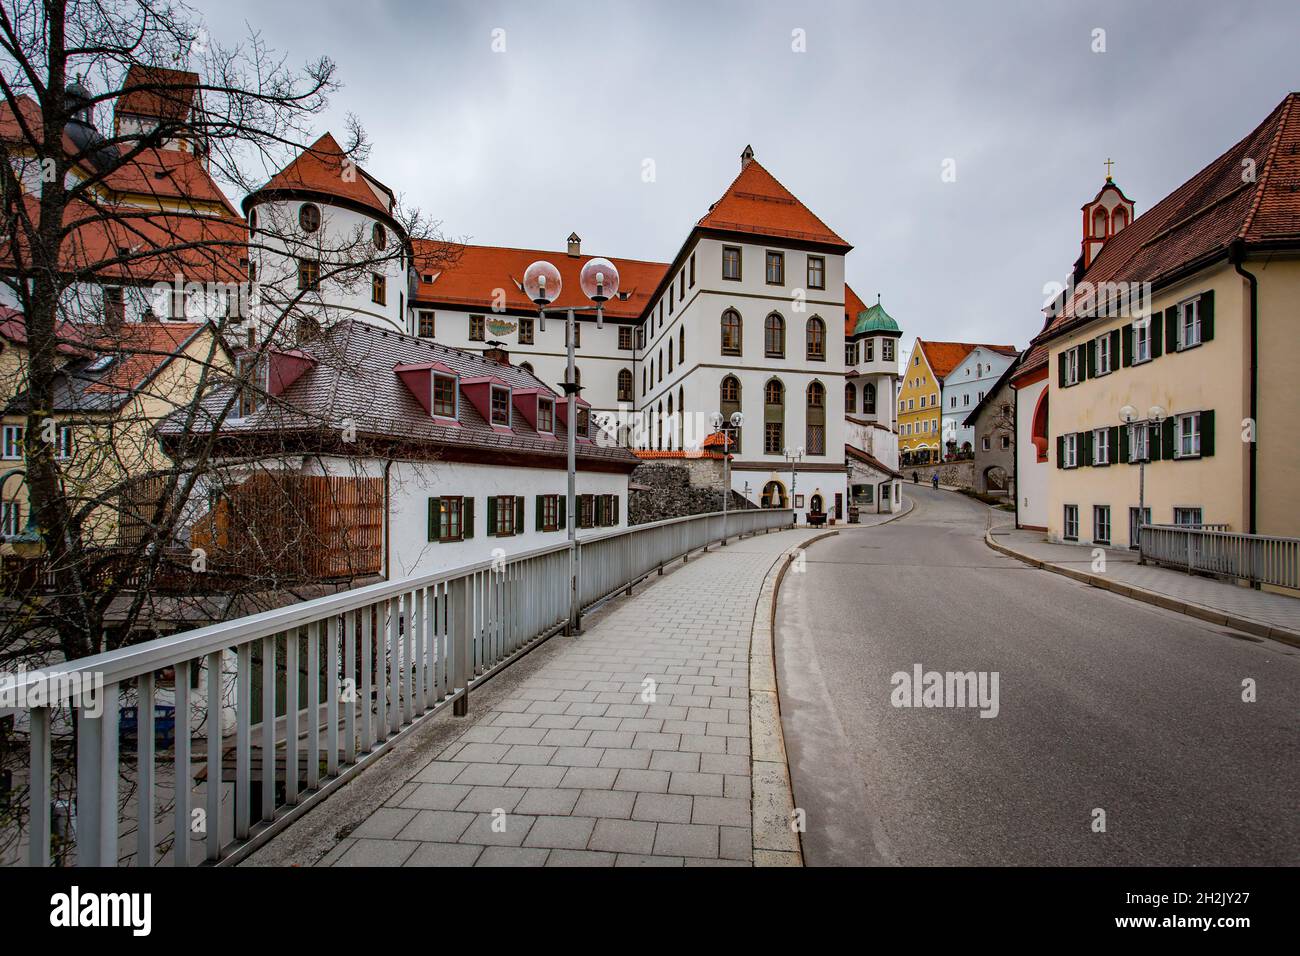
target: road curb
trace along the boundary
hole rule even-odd
[[[753,866],[803,866],[799,834],[790,828],[794,806],[792,785],[782,730],[774,660],[774,625],[780,584],[797,555],[816,542],[840,533],[837,529],[806,539],[779,558],[765,579],[758,596],[751,635],[749,671]]]
[[[993,540],[992,529],[985,533],[985,542],[988,547],[1034,568],[1057,573],[1077,581],[1155,606],[1184,614],[1209,623],[1230,627],[1258,637],[1268,638],[1296,647],[1300,647],[1300,633],[1263,622],[1235,616],[1214,608],[1178,600],[1144,588],[1110,579],[1104,576],[1062,566],[1031,557]]]

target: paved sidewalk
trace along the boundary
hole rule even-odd
[[[320,860],[320,865],[751,865],[752,857],[749,655],[756,600],[766,577],[783,552],[821,532],[801,529],[755,536],[692,559],[656,588],[653,577],[513,690],[431,761],[413,768],[408,781]]]
[[[1139,565],[1136,552],[1125,549],[1105,548],[1105,572],[1093,571],[1093,546],[1048,543],[1041,532],[1024,531],[1005,526],[992,528],[989,539],[995,548],[1008,550],[1014,556],[1044,564],[1057,571],[1144,601],[1261,636],[1273,637],[1293,644],[1300,643],[1300,599],[1265,591],[1257,591],[1220,580],[1153,565]]]

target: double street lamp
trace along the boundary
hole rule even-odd
[[[570,595],[569,634],[580,633],[580,624],[576,532],[579,517],[576,508],[576,433],[578,418],[577,402],[580,390],[575,373],[575,315],[579,312],[595,312],[597,328],[603,329],[603,303],[619,293],[619,273],[613,263],[604,258],[593,258],[584,264],[579,274],[579,286],[595,306],[571,306],[563,310],[566,314],[567,366],[563,387],[567,406],[567,484],[566,507],[568,513],[567,534],[569,545],[569,585]],[[524,292],[538,309],[540,329],[545,332],[547,309],[560,295],[563,284],[559,269],[549,261],[539,260],[526,267],[521,284]]]
[[[723,523],[722,546],[727,546],[727,533],[729,502],[731,491],[729,472],[730,450],[731,440],[728,433],[727,424],[738,432],[743,424],[743,414],[737,410],[727,419],[719,412],[714,412],[711,417],[714,433],[722,437],[724,468],[723,511]]]
[[[1145,464],[1149,460],[1151,436],[1149,426],[1160,426],[1168,415],[1166,411],[1161,405],[1152,405],[1148,410],[1146,419],[1140,419],[1138,410],[1133,405],[1124,405],[1119,412],[1119,419],[1127,428],[1130,436],[1134,427],[1141,428],[1144,439],[1140,447],[1135,444],[1134,451],[1141,451],[1139,462],[1139,503],[1137,516],[1136,531],[1138,538],[1139,563],[1144,563],[1141,553],[1140,544],[1141,529],[1145,523]]]
[[[805,449],[801,446],[794,448],[787,447],[783,453],[788,464],[790,464],[792,476],[790,498],[791,509],[796,509],[795,491],[797,486],[797,465],[805,453]],[[797,526],[797,509],[793,514],[793,524]]]

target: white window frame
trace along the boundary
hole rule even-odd
[[[1204,512],[1202,507],[1183,507],[1175,506],[1172,511],[1173,517],[1173,523],[1178,526],[1192,526],[1204,524]],[[1194,516],[1197,520],[1189,522],[1179,520],[1180,512],[1186,517],[1190,517]]]
[[[1095,371],[1098,376],[1109,374],[1113,371],[1113,358],[1111,354],[1111,335],[1107,333],[1096,338],[1096,366]]]
[[[1144,424],[1132,424],[1128,425],[1129,458],[1130,462],[1150,461],[1150,429],[1148,425]]]
[[[1176,417],[1175,436],[1175,458],[1199,458],[1201,454],[1200,412],[1181,414]],[[1190,439],[1190,450],[1184,450],[1184,439]]]
[[[1069,468],[1076,468],[1078,465],[1078,449],[1079,445],[1077,433],[1071,433],[1064,436],[1064,442],[1065,460],[1064,467]]]
[[[1176,346],[1178,351],[1192,348],[1202,344],[1202,328],[1199,307],[1200,296],[1178,303],[1177,314]],[[1188,312],[1191,312],[1190,335],[1188,328]]]
[[[1111,509],[1109,505],[1093,505],[1093,543],[1111,545],[1113,530],[1111,516]],[[1099,535],[1099,527],[1103,522],[1104,517],[1105,536]]]
[[[1109,429],[1105,428],[1093,429],[1093,465],[1110,465]]]
[[[1068,540],[1078,540],[1079,532],[1079,516],[1078,505],[1066,504],[1063,508],[1063,514],[1062,537]],[[1073,533],[1070,532],[1073,527]]]
[[[20,533],[21,515],[21,503],[17,500],[0,502],[0,534],[7,536],[15,536]]]
[[[1144,321],[1135,322],[1133,329],[1133,337],[1132,352],[1134,365],[1140,364],[1150,361],[1152,357],[1152,329],[1149,315]]]
[[[0,457],[4,460],[21,460],[25,454],[23,450],[25,425],[3,425],[2,449],[0,447]]]
[[[1066,353],[1066,378],[1065,385],[1068,386],[1074,385],[1079,383],[1079,351],[1078,347],[1070,348]]]

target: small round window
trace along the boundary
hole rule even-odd
[[[373,227],[372,232],[372,239],[375,249],[381,251],[385,249],[387,241],[384,227],[380,224],[376,223]]]
[[[300,226],[305,233],[313,233],[319,229],[321,220],[321,216],[319,208],[315,205],[310,203],[305,203],[300,209],[299,218]]]

